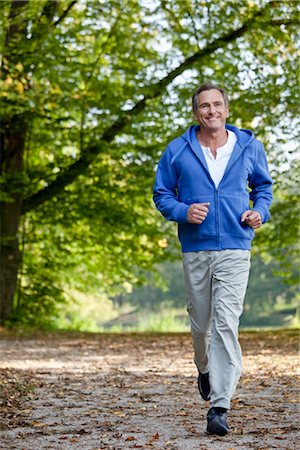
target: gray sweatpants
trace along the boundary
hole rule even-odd
[[[223,250],[221,251],[203,251],[183,253],[183,262],[187,293],[188,294],[187,309],[190,317],[194,351],[194,361],[200,373],[205,373],[209,372],[211,389],[211,406],[216,407],[230,408],[230,401],[233,395],[242,372],[242,354],[238,339],[238,333],[239,319],[243,309],[243,303],[248,281],[250,265],[250,250]]]

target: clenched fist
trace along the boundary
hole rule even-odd
[[[191,204],[188,210],[188,214],[187,218],[189,223],[200,224],[205,220],[209,210],[209,207],[210,203],[193,203],[195,204]]]
[[[242,214],[241,218],[241,222],[244,223],[245,223],[249,226],[254,229],[261,227],[262,223],[262,219],[261,218],[260,213],[254,210],[247,210]]]

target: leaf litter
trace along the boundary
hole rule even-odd
[[[16,336],[2,329],[0,333],[1,356],[0,365],[0,450],[68,449],[77,450],[116,450],[127,449],[194,450],[299,449],[299,379],[296,374],[298,362],[297,355],[298,331],[242,332],[240,338],[243,349],[244,372],[229,413],[230,434],[223,437],[206,435],[206,415],[210,405],[202,401],[197,390],[197,375],[193,360],[191,339],[189,334],[98,334],[76,333],[37,334],[29,336]]]

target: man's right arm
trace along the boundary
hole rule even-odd
[[[155,180],[153,192],[153,199],[157,208],[167,220],[174,221],[181,223],[188,223],[201,224],[205,219],[208,213],[209,203],[196,203],[189,205],[179,201],[177,195],[177,182],[178,178],[175,167],[170,163],[171,157],[168,147],[160,161],[158,167]]]
[[[178,178],[175,167],[171,163],[171,156],[169,148],[167,148],[160,161],[157,169],[153,191],[153,199],[157,208],[167,220],[183,223],[188,222],[188,213],[189,205],[179,201],[177,195],[177,184]]]

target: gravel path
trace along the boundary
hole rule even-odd
[[[244,373],[230,411],[229,422],[232,432],[223,438],[205,434],[206,416],[209,405],[200,400],[196,383],[196,370],[192,361],[191,340],[189,334],[134,335],[52,334],[18,338],[6,333],[0,333],[0,385],[3,389],[0,405],[0,418],[2,422],[0,429],[0,450],[38,450],[51,449],[71,450],[127,449],[192,450],[211,449],[226,450],[263,449],[300,449],[298,397],[296,377],[297,355],[297,332],[287,331],[275,333],[241,333],[241,340],[244,356]]]

